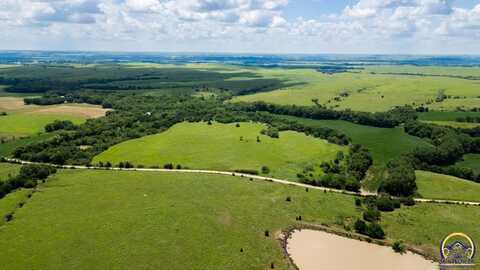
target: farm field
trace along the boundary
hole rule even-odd
[[[467,167],[472,169],[478,173],[480,173],[480,154],[468,154],[463,156],[463,160],[459,162],[456,163],[457,166],[463,167]]]
[[[49,179],[23,208],[16,210],[13,221],[4,224],[0,230],[0,259],[5,267],[14,270],[27,268],[32,265],[37,269],[159,269],[267,269],[273,261],[276,269],[287,269],[279,243],[276,239],[279,231],[297,223],[294,218],[301,215],[304,222],[338,227],[350,223],[362,213],[354,205],[354,197],[300,188],[225,176],[170,173],[70,170],[60,172]],[[439,239],[451,232],[460,229],[475,238],[480,237],[480,230],[475,221],[480,218],[479,207],[421,204],[383,214],[382,224],[389,238],[404,239],[436,254]],[[293,199],[289,203],[284,199],[289,196]],[[269,237],[265,237],[265,230],[270,232]]]
[[[278,69],[268,72],[289,81],[299,82],[303,84],[272,91],[236,97],[232,101],[262,101],[279,104],[291,104],[308,106],[313,104],[312,99],[318,99],[320,104],[339,109],[350,109],[358,111],[386,111],[395,106],[410,105],[415,106],[430,103],[429,107],[440,110],[456,110],[457,106],[466,109],[478,107],[480,103],[478,97],[478,85],[476,81],[457,78],[432,76],[391,75],[387,74],[372,74],[366,71],[355,73],[339,73],[330,75],[307,69]],[[462,99],[447,99],[442,102],[434,102],[441,90],[445,95],[458,96]],[[339,97],[341,93],[349,94],[336,102],[335,97]],[[385,73],[392,72],[398,67],[385,68]],[[448,73],[450,69],[443,67],[443,72]],[[452,73],[456,75],[459,71],[456,68]],[[260,70],[259,75],[267,73]],[[470,72],[476,73],[478,69]],[[398,72],[403,71],[399,68]],[[467,71],[461,71],[467,74]]]
[[[42,106],[23,105],[23,98],[4,97],[0,97],[0,111],[7,112],[8,115],[4,116],[0,116],[0,136],[7,137],[19,137],[31,135],[44,131],[45,125],[56,120],[69,120],[76,124],[80,124],[89,118],[94,118],[104,116],[107,110],[103,109],[98,106],[91,105],[77,104]]]
[[[473,201],[480,201],[480,183],[475,183],[475,182],[451,176],[424,171],[416,171],[416,181],[418,188],[418,193],[423,197],[427,198],[456,200]]]
[[[261,124],[249,123],[240,123],[240,127],[236,127],[236,124],[227,124],[215,123],[208,125],[204,122],[198,123],[180,123],[162,133],[128,141],[114,146],[94,158],[93,163],[109,161],[113,164],[128,161],[136,165],[140,164],[146,166],[162,166],[168,163],[179,164],[184,167],[199,169],[225,170],[229,171],[246,169],[260,171],[262,166],[267,166],[270,170],[270,175],[281,178],[296,179],[296,174],[300,172],[308,165],[317,165],[324,161],[333,160],[336,156],[337,152],[342,151],[346,152],[347,148],[332,144],[325,141],[292,131],[280,132],[280,139],[271,138],[260,133],[265,126]],[[260,142],[256,141],[258,136]]]
[[[304,124],[314,127],[326,127],[341,131],[351,138],[354,143],[366,146],[371,152],[374,160],[374,165],[385,165],[388,161],[400,156],[400,155],[409,151],[420,145],[429,145],[426,142],[418,138],[405,133],[402,128],[380,128],[362,125],[357,124],[341,120],[318,120],[288,116],[284,116],[285,118],[303,123]]]

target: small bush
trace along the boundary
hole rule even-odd
[[[238,173],[248,174],[257,175],[259,174],[258,170],[250,169],[238,169],[234,171]]]
[[[261,169],[262,174],[266,174],[270,173],[270,171],[269,167],[265,166],[262,166]]]
[[[287,202],[291,202],[291,200],[292,200],[290,196],[287,196],[286,200]]]
[[[174,165],[172,163],[168,163],[164,165],[164,169],[174,169]]]
[[[383,239],[385,238],[385,234],[383,230],[379,224],[375,223],[372,223],[368,225],[366,229],[366,235],[367,235],[372,238],[377,239]]]
[[[395,252],[400,253],[402,254],[406,252],[406,248],[405,244],[401,241],[395,241],[393,245],[392,244],[392,248]]]
[[[357,220],[354,225],[355,230],[356,232],[361,234],[365,234],[367,225],[366,224],[363,220]]]
[[[367,221],[374,222],[380,220],[381,213],[377,209],[369,207],[369,208],[366,209],[363,214],[363,219]]]
[[[361,206],[362,204],[362,202],[360,198],[355,198],[355,205],[357,206]]]

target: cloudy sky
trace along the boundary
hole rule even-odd
[[[199,52],[285,53],[395,53],[418,54],[480,54],[480,0],[0,0],[0,49],[81,50],[126,51]]]

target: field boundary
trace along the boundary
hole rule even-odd
[[[127,171],[156,172],[190,173],[203,174],[226,175],[236,177],[253,179],[286,185],[299,187],[336,193],[361,197],[378,196],[378,193],[365,191],[355,192],[311,185],[287,180],[242,173],[225,171],[190,169],[172,169],[150,168],[127,168],[111,167],[109,168],[92,166],[70,165],[63,165],[48,163],[31,162],[18,159],[7,158],[3,158],[4,161],[17,164],[37,164],[53,166],[60,169],[100,170]],[[480,206],[480,202],[467,201],[438,199],[418,198],[414,198],[414,202],[425,203],[450,204],[463,205]]]

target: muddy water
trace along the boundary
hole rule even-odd
[[[317,270],[321,269],[350,270],[409,270],[439,270],[438,265],[433,262],[426,260],[422,256],[411,253],[407,253],[402,255],[394,252],[391,247],[387,247],[338,236],[321,231],[307,230],[302,230],[293,232],[291,239],[288,240],[287,249],[295,264],[302,270]]]

